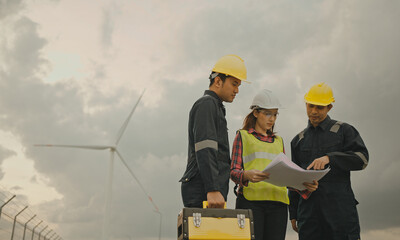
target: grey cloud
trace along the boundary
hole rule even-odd
[[[16,152],[15,152],[0,145],[0,161],[2,161],[7,158],[12,157],[10,156],[16,155]]]
[[[0,166],[1,166],[5,159],[6,159],[14,155],[16,155],[16,152],[15,152],[0,145]],[[0,171],[0,180],[4,177],[4,173],[1,168]]]
[[[46,61],[42,58],[40,56],[37,51],[43,47],[47,43],[44,39],[39,37],[37,33],[37,24],[25,17],[21,17],[13,23],[10,27],[13,31],[13,44],[9,45],[6,45],[6,39],[2,39],[5,41],[0,48],[2,53],[3,57],[7,63],[7,70],[6,74],[12,74],[12,78],[17,78],[23,83],[30,80],[29,78],[36,73],[37,69],[36,70],[37,64],[44,64]],[[8,38],[11,40],[10,36],[2,36],[2,38]],[[21,71],[22,68],[25,71]]]
[[[15,186],[11,187],[11,190],[14,191],[18,191],[24,189],[22,187],[18,186]]]
[[[118,15],[120,12],[119,8],[116,3],[111,3],[110,5],[103,9],[103,15],[101,29],[101,41],[104,47],[108,48],[112,46],[112,39],[114,31],[115,25],[115,19]]]
[[[13,15],[18,12],[24,7],[23,0],[1,0],[0,3],[0,21],[8,16],[9,16]]]
[[[284,67],[288,58],[292,55],[314,44],[321,44],[315,40],[315,35],[319,33],[328,33],[334,20],[323,19],[319,13],[320,3],[311,4],[282,2],[269,4],[250,4],[238,1],[227,9],[225,3],[212,5],[189,16],[180,29],[180,45],[181,61],[178,66],[191,66],[208,59],[217,59],[223,55],[233,53],[237,54],[244,58],[248,67],[249,77],[256,81],[263,77],[264,72],[279,71]],[[325,29],[314,22],[323,21]]]
[[[35,175],[31,177],[30,180],[31,183],[38,183],[37,176]]]

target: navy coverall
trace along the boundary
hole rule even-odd
[[[230,169],[231,157],[230,159],[229,147],[227,123],[225,117],[225,108],[222,102],[216,93],[207,89],[203,96],[195,102],[190,112],[189,117],[188,131],[189,135],[188,157],[186,170],[183,176],[179,181],[182,182],[181,191],[183,203],[185,207],[202,207],[202,202],[207,200],[207,192],[220,191],[226,202],[229,188]]]
[[[369,157],[367,149],[361,137],[356,129],[351,125],[333,120],[328,115],[325,120],[314,128],[309,121],[307,128],[296,136],[294,138],[291,143],[292,161],[304,169],[306,169],[315,159],[327,155],[329,159],[330,172],[320,180],[318,189],[306,200],[300,197],[298,193],[294,191],[289,191],[290,204],[289,209],[290,219],[297,219],[300,240],[356,240],[360,239],[360,229],[358,215],[356,207],[358,203],[355,198],[351,185],[350,176],[350,171],[361,170],[367,166]]]

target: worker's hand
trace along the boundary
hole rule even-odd
[[[306,182],[302,184],[306,187],[306,189],[311,192],[312,192],[316,190],[317,190],[319,184],[318,181],[314,180],[313,181],[312,183],[306,183]]]
[[[313,161],[307,168],[307,170],[311,169],[318,170],[323,170],[325,167],[330,161],[329,162],[329,158],[328,156],[324,156],[319,158],[318,158]]]
[[[293,230],[297,232],[298,234],[297,220],[295,219],[291,219],[291,223]]]
[[[221,193],[219,191],[215,191],[213,192],[208,192],[207,194],[208,208],[224,208],[225,204],[225,200]]]
[[[243,176],[245,181],[247,180],[254,183],[259,182],[261,181],[269,178],[269,173],[265,173],[261,171],[254,169],[250,170],[245,170],[244,172],[244,176]]]

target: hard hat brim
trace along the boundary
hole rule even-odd
[[[243,81],[247,83],[252,83],[245,78],[237,76],[221,71],[216,71],[213,69],[212,71],[217,73],[224,74],[228,76],[233,77],[241,81]]]
[[[323,102],[313,101],[305,100],[305,102],[311,104],[319,106],[327,106],[333,103],[335,101],[330,102],[326,103],[328,102]]]

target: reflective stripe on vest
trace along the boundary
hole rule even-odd
[[[254,136],[245,130],[240,130],[242,142],[243,154],[243,164],[244,170],[248,170],[255,169],[262,171],[278,154],[283,152],[283,142],[281,137],[277,136],[273,143],[264,142],[259,140]],[[247,187],[243,187],[243,191],[244,197],[248,200],[261,200],[278,201],[289,205],[289,200],[286,187],[279,187],[266,182],[260,181],[262,182],[254,183],[249,182]]]

